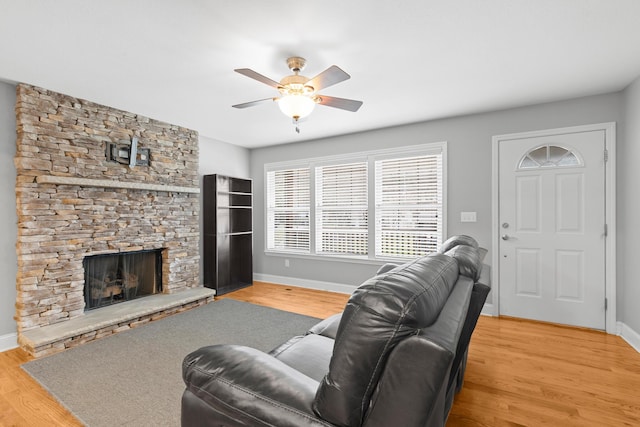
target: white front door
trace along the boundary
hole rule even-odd
[[[499,274],[499,312],[504,315],[605,330],[605,130],[595,130],[544,136],[504,139],[499,142]]]

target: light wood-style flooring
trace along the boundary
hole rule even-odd
[[[446,426],[511,426],[640,426],[640,354],[620,338],[599,332],[508,318],[481,317],[471,342],[464,388],[457,396]],[[0,426],[82,426],[79,422],[19,367],[30,358],[21,350],[17,349],[0,353]],[[217,298],[231,298],[316,317],[323,318],[341,311],[348,299],[348,295],[257,282],[253,286]]]

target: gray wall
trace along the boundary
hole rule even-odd
[[[220,174],[240,178],[250,178],[249,167],[249,150],[245,148],[208,138],[201,135],[199,149],[199,175]]]
[[[15,112],[16,89],[14,85],[0,82],[0,237],[0,274],[3,279],[0,283],[0,351],[16,345],[16,324],[13,318],[15,311],[17,259],[15,248],[17,229],[15,186],[16,172],[13,161],[16,148],[16,135]]]
[[[625,119],[624,125],[620,130],[617,158],[618,162],[617,187],[617,263],[618,319],[622,321],[636,333],[640,334],[640,310],[638,306],[640,299],[640,282],[636,265],[640,251],[640,225],[636,222],[640,217],[640,191],[638,187],[640,180],[640,77],[624,91]]]
[[[251,150],[251,176],[254,181],[255,194],[254,201],[254,272],[260,274],[292,277],[290,284],[296,284],[296,279],[313,280],[352,285],[358,285],[376,271],[378,265],[350,263],[302,258],[290,258],[290,267],[285,267],[283,257],[264,254],[264,164],[274,162],[442,141],[448,141],[448,190],[447,235],[468,234],[474,236],[481,245],[489,249],[486,261],[491,261],[491,190],[492,168],[492,136],[502,134],[606,122],[620,122],[623,117],[623,93],[615,93],[481,114],[451,118],[307,142],[283,145]],[[460,211],[477,211],[477,223],[460,223]]]
[[[202,176],[210,174],[220,174],[240,178],[250,178],[249,167],[249,158],[250,154],[248,149],[229,144],[202,136],[200,136],[199,153],[199,164],[200,186],[202,189]],[[203,266],[206,261],[203,257],[203,262],[200,263],[200,283],[203,283]],[[202,193],[201,195],[201,204],[200,229],[202,230],[202,223],[205,219],[202,214]],[[202,233],[200,239],[200,254],[203,255],[202,247]]]

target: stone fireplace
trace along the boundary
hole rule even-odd
[[[109,254],[118,259],[121,254],[149,252],[161,259],[157,288],[147,292],[151,295],[187,294],[199,287],[199,220],[198,135],[195,131],[21,83],[17,88],[16,116],[17,120],[16,187],[18,230],[16,249],[18,259],[16,317],[19,344],[34,355],[48,354],[100,335],[106,324],[102,322],[92,330],[84,325],[75,336],[65,333],[59,341],[35,339],[67,322],[89,316],[87,298],[102,306],[108,300],[126,301],[127,305],[136,305],[138,290],[134,282],[142,275],[117,266],[113,277],[92,278],[94,295],[85,295],[85,260]],[[150,160],[145,166],[132,166],[108,160],[108,144],[127,145],[133,138]],[[143,315],[108,325],[113,331],[140,322]],[[185,300],[178,298],[183,306],[205,303],[212,299],[211,295],[200,296]]]

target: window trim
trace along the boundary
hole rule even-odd
[[[447,141],[437,142],[383,149],[349,153],[338,155],[308,158],[263,164],[263,176],[264,186],[263,190],[264,204],[263,216],[264,238],[264,253],[271,256],[294,257],[322,260],[349,261],[362,263],[399,262],[411,259],[411,257],[375,257],[375,161],[380,160],[423,155],[442,154],[442,238],[445,239],[447,235],[447,180],[448,172],[447,149]],[[364,161],[368,162],[368,192],[369,224],[368,255],[364,256],[325,254],[316,253],[316,239],[315,226],[316,222],[315,167],[320,166]],[[274,250],[267,247],[268,243],[267,233],[268,229],[268,222],[267,211],[268,207],[267,192],[268,188],[267,173],[272,171],[296,168],[309,168],[310,184],[310,212],[309,219],[311,228],[310,233],[310,252]]]

